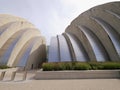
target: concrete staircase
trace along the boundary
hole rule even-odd
[[[26,80],[27,76],[27,71],[19,71],[18,68],[8,68],[10,69],[6,69],[0,70],[0,81],[7,81],[5,82],[10,81],[22,81]]]

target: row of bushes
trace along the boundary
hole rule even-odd
[[[85,62],[87,63],[79,62],[60,62],[58,63],[43,63],[42,65],[43,71],[52,71],[67,70],[108,70],[111,69],[109,70],[114,69],[120,69],[120,62]]]
[[[4,69],[11,68],[5,65],[0,65],[0,69]]]

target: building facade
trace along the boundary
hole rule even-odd
[[[109,3],[101,5],[94,7],[83,13],[78,16],[77,18],[72,21],[70,25],[66,28],[65,32],[61,35],[57,35],[56,37],[52,37],[51,40],[49,51],[48,62],[65,62],[78,61],[82,62],[93,61],[101,62],[110,61],[120,61],[120,2],[111,2],[113,3]]]
[[[120,61],[120,2],[113,2],[94,7],[85,12],[81,14],[75,19],[72,21],[70,25],[66,28],[65,32],[61,35],[57,35],[56,37],[52,37],[48,51],[48,62],[72,62],[74,61],[87,62],[91,61],[96,62],[117,61]],[[46,61],[46,44],[45,39],[41,34],[40,32],[35,26],[24,19],[19,17],[4,14],[0,14],[0,65],[6,65],[12,67],[21,67],[27,69],[31,69],[38,68],[42,63]]]
[[[38,68],[42,62],[46,59],[46,50],[45,39],[41,34],[39,30],[33,25],[27,21],[25,19],[9,15],[3,14],[1,14],[0,17],[0,64],[5,65],[12,67],[21,67],[27,69],[29,69]]]

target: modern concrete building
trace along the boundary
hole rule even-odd
[[[4,14],[1,14],[0,17],[0,64],[5,65],[7,65],[11,67],[21,67],[27,69],[29,69],[38,68],[42,62],[46,59],[46,51],[45,38],[41,35],[39,30],[35,28],[36,27],[27,21],[25,19],[13,16]]]
[[[74,20],[71,23],[66,29],[64,33],[61,35],[57,35],[56,37],[52,37],[48,52],[49,52],[48,57],[48,62],[66,62],[79,61],[83,62],[92,61],[102,62],[109,61],[120,61],[120,2],[111,2],[113,3],[109,3],[102,5],[94,7],[85,12],[80,15]],[[46,49],[45,38],[40,34],[39,30],[35,28],[36,27],[27,21],[25,19],[9,15],[3,14],[1,14],[0,17],[0,64],[5,65],[7,65],[11,67],[21,67],[26,69],[30,69],[37,68],[46,60]]]
[[[93,61],[101,62],[110,61],[120,61],[120,2],[111,2],[113,3],[109,3],[102,5],[94,7],[85,12],[81,14],[74,20],[71,23],[66,29],[64,33],[62,35],[58,35],[55,37],[53,37],[52,36],[50,45],[49,50],[48,62],[62,62],[69,61],[67,62],[76,61],[82,61],[80,62]]]

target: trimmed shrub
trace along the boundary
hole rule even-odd
[[[94,70],[106,70],[109,69],[107,70],[116,69],[120,69],[120,62],[91,62],[89,63],[93,71]]]
[[[72,63],[68,62],[70,63],[64,63],[65,67],[65,70],[73,70],[73,66]]]
[[[91,66],[87,63],[81,63],[77,62],[79,63],[75,63],[74,70],[90,70],[91,68]]]
[[[52,63],[43,63],[42,65],[43,71],[53,71],[54,69],[54,64]]]
[[[120,69],[120,62],[88,62],[90,63],[84,62],[86,63],[82,62],[59,62],[57,63],[43,63],[42,65],[43,71],[52,71],[67,70],[107,70],[110,69],[108,70],[115,69]]]
[[[64,63],[58,62],[60,63],[43,63],[42,67],[43,69],[43,71],[52,71],[65,70],[72,70],[73,68],[72,63]]]
[[[43,69],[43,71],[52,71],[65,70],[87,70],[91,69],[90,65],[87,63],[74,62],[70,63],[72,62],[61,62],[57,63],[43,63],[42,67]]]
[[[66,68],[65,63],[58,63],[59,69],[60,70],[66,70]]]
[[[89,66],[90,65],[92,70],[100,70],[104,69],[104,67],[102,63],[100,62],[89,62]]]
[[[108,69],[120,69],[120,63],[118,62],[107,62],[103,63],[104,68],[102,68],[107,70]]]
[[[0,65],[0,69],[4,69],[11,68],[5,65]]]
[[[56,64],[56,65],[58,68],[58,70],[72,70],[72,66],[73,68],[72,63],[68,63],[67,61],[67,63],[61,62],[57,63],[53,63],[55,64]]]

